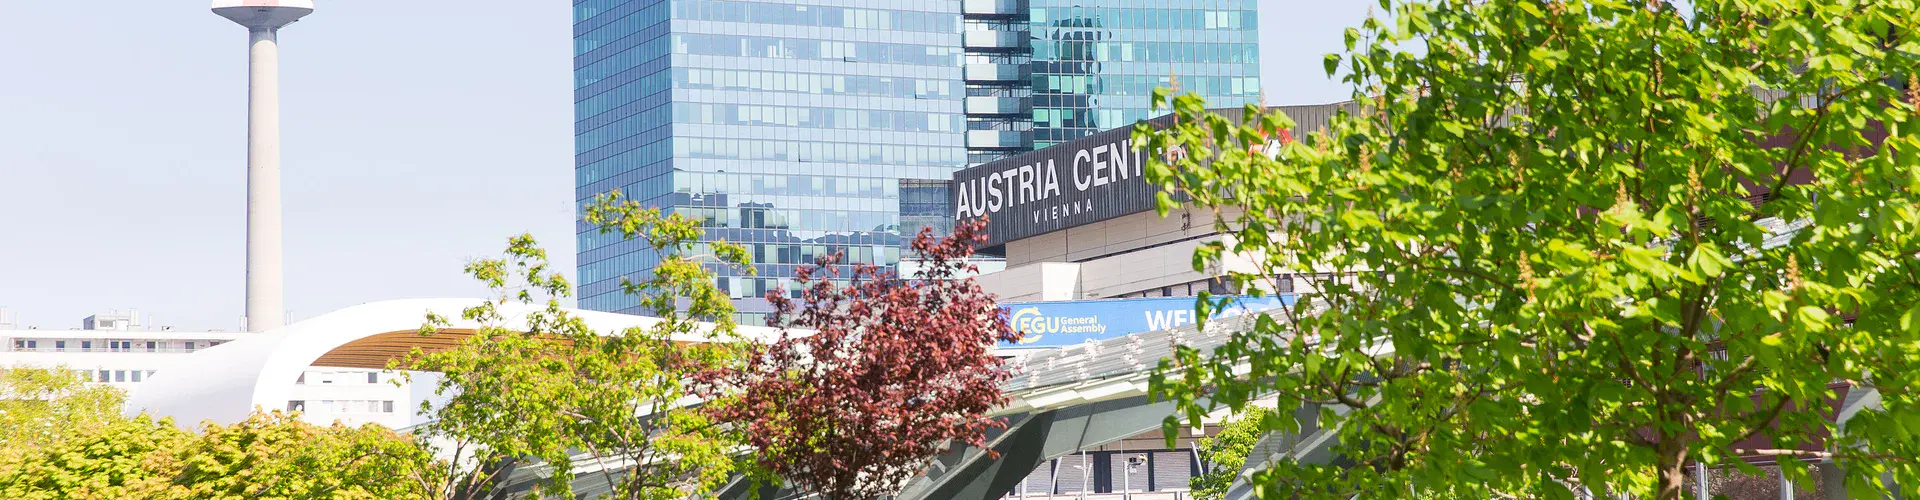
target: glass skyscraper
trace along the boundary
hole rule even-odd
[[[844,254],[843,263],[893,265],[900,257],[899,187],[902,179],[946,179],[965,162],[960,3],[952,1],[877,0],[734,1],[730,0],[581,0],[575,2],[576,197],[582,204],[610,191],[705,222],[707,237],[743,244],[753,255],[755,275],[723,271],[718,284],[737,299],[744,316],[767,311],[763,294],[789,285],[797,267],[833,253]],[[659,261],[641,242],[626,242],[581,224],[578,231],[581,308],[631,313],[637,303],[618,290],[622,276],[645,276]]]
[[[1150,118],[1148,95],[1177,76],[1181,89],[1201,92],[1216,106],[1235,106],[1259,100],[1256,0],[577,0],[574,4],[576,139],[576,198],[583,204],[609,191],[703,221],[709,237],[746,245],[756,263],[754,276],[723,270],[719,281],[748,316],[766,311],[765,292],[787,287],[798,267],[837,252],[850,264],[892,265],[900,261],[903,232],[929,226],[946,231],[942,185],[955,170]],[[618,290],[621,277],[644,277],[659,261],[641,242],[626,242],[581,224],[577,229],[581,308],[631,313],[638,304]]]
[[[969,161],[977,164],[1075,139],[1152,117],[1149,100],[1153,88],[1173,86],[1205,96],[1212,107],[1237,107],[1260,100],[1256,0],[963,0],[966,27]]]

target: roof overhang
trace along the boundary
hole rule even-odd
[[[284,408],[301,373],[314,366],[370,369],[384,369],[417,348],[424,352],[444,351],[458,345],[484,326],[461,318],[461,310],[479,304],[481,299],[422,299],[378,302],[348,308],[259,334],[251,334],[218,346],[175,357],[132,394],[125,409],[129,413],[149,412],[157,416],[173,417],[179,425],[191,426],[205,419],[227,424],[242,421],[256,409]],[[605,334],[658,325],[659,318],[569,309],[566,314],[582,319],[591,330]],[[526,316],[537,308],[511,304],[498,308],[504,320],[499,327],[524,331]],[[748,340],[777,339],[778,329],[740,325],[735,331]],[[689,333],[674,337],[675,342],[696,343],[709,341],[713,325],[702,323]],[[418,334],[429,312],[450,320],[433,335]]]

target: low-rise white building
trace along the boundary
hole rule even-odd
[[[0,332],[0,369],[15,367],[62,368],[74,371],[91,383],[123,389],[133,396],[155,374],[171,369],[194,369],[192,365],[183,365],[186,355],[218,346],[255,334],[217,331],[176,331],[170,327],[149,327],[138,311],[97,314],[83,319],[81,328],[54,330],[20,325],[17,320],[8,320]],[[296,398],[281,409],[302,411],[302,419],[318,424],[329,424],[337,420],[352,425],[375,423],[396,428],[410,425],[415,406],[410,385],[393,373],[369,369],[311,368],[287,382]]]

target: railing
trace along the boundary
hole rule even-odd
[[[1024,147],[1031,141],[1030,132],[1022,131],[988,130],[969,130],[967,134],[967,145],[972,148],[1019,148]]]
[[[967,15],[988,16],[1016,16],[1022,14],[1021,3],[1017,0],[963,0],[962,5],[962,12]]]
[[[974,30],[963,32],[963,47],[970,49],[999,50],[1012,50],[1026,48],[1029,42],[1028,31],[984,31]]]
[[[1018,81],[1028,78],[1028,67],[1024,65],[1014,64],[984,63],[970,63],[964,68],[965,80],[974,81]]]
[[[1064,493],[1048,495],[1044,494],[1026,494],[1017,491],[1007,494],[1004,499],[1038,500],[1186,500],[1190,497],[1190,491],[1167,491],[1112,493]]]
[[[966,100],[966,109],[967,114],[986,115],[1013,115],[1030,113],[1031,109],[1028,98],[1001,96],[968,96]]]

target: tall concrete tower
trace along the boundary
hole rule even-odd
[[[248,136],[248,160],[246,314],[247,331],[264,332],[283,326],[285,319],[281,188],[280,183],[279,68],[277,30],[313,12],[313,0],[213,0],[212,11],[249,29],[250,54]]]

